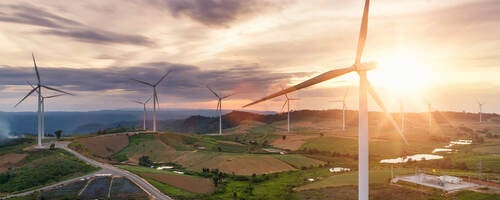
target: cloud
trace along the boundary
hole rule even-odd
[[[145,63],[138,66],[101,68],[97,69],[52,68],[41,67],[39,70],[42,78],[42,83],[53,86],[66,89],[71,92],[101,92],[117,90],[133,91],[137,91],[145,95],[149,95],[151,89],[144,85],[133,81],[132,78],[153,83],[157,81],[167,70],[171,70],[171,74],[166,79],[158,88],[162,94],[172,95],[176,98],[191,101],[197,101],[211,99],[211,93],[209,93],[205,86],[209,85],[214,89],[223,94],[228,94],[236,92],[241,93],[240,97],[259,97],[267,93],[267,88],[273,85],[281,83],[285,84],[293,77],[302,77],[310,74],[307,73],[281,73],[263,70],[261,66],[256,65],[236,66],[227,69],[215,70],[203,70],[199,67],[179,64],[174,64],[162,62],[156,63]],[[33,69],[30,67],[0,67],[0,85],[26,85],[26,81],[30,81],[35,80]]]
[[[152,46],[155,44],[148,38],[140,35],[124,34],[102,30],[97,28],[90,27],[74,20],[53,14],[39,8],[26,5],[10,5],[8,6],[0,6],[2,8],[9,11],[8,13],[0,12],[0,22],[5,22],[31,25],[46,28],[36,32],[46,35],[53,35],[73,39],[82,42],[97,44],[107,43],[126,44],[148,46]]]
[[[238,0],[160,0],[159,2],[166,6],[174,17],[186,16],[202,24],[210,26],[226,26],[240,18],[255,14],[262,10],[270,4],[260,0],[246,0],[242,1]]]

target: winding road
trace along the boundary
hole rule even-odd
[[[21,193],[10,195],[0,198],[1,199],[6,199],[14,197],[25,196],[38,191],[53,189],[72,182],[77,181],[83,178],[86,178],[94,176],[97,174],[108,174],[126,177],[133,182],[149,195],[151,199],[164,200],[174,200],[161,192],[144,179],[136,175],[125,170],[120,169],[112,165],[104,163],[99,162],[91,159],[67,147],[70,142],[62,141],[64,142],[56,142],[56,147],[64,150],[72,154],[83,161],[91,165],[101,168],[98,172],[72,179],[63,181],[56,184],[51,185]]]

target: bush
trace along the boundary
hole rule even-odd
[[[143,156],[139,158],[139,165],[149,167],[153,165],[153,163],[150,159],[149,156]]]

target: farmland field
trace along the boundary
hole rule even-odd
[[[173,158],[172,156],[175,156],[175,149],[169,146],[158,140],[156,134],[138,134],[136,135],[130,136],[130,141],[128,145],[120,151],[113,155],[112,158],[118,161],[125,161],[127,160],[133,163],[137,164],[140,157],[144,155],[149,156],[153,161],[160,162],[165,162]]]
[[[124,134],[115,134],[111,135],[102,135],[93,137],[81,138],[74,140],[87,148],[93,156],[95,156],[103,158],[107,158],[116,153],[127,146],[129,142],[128,140],[128,136]]]
[[[318,160],[301,155],[297,154],[290,154],[286,155],[275,155],[274,157],[285,162],[298,169],[310,167],[317,167],[317,166],[325,164],[325,162],[323,161]]]
[[[0,173],[7,171],[10,168],[16,167],[18,163],[28,155],[29,154],[21,153],[23,154],[15,153],[6,153],[8,154],[0,155]]]

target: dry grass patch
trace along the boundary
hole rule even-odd
[[[213,169],[217,168],[226,173],[234,173],[238,175],[266,174],[284,171],[296,170],[295,168],[271,155],[249,155],[218,153],[190,152],[184,152],[186,153],[173,161],[191,170],[199,171],[203,168],[209,168]]]
[[[9,168],[16,167],[18,163],[28,155],[29,154],[21,154],[13,153],[9,153],[0,156],[0,173],[7,171]]]
[[[94,137],[82,138],[75,140],[86,147],[90,150],[92,154],[99,157],[106,158],[118,152],[127,146],[129,142],[127,135],[123,134],[116,134],[112,135],[103,135]]]
[[[308,135],[288,134],[282,134],[287,137],[284,141],[281,137],[274,140],[271,144],[271,145],[279,148],[291,150],[298,150],[308,139],[320,137],[320,135],[314,134]]]
[[[212,193],[215,189],[215,188],[211,180],[206,178],[201,178],[189,176],[179,175],[175,175],[160,173],[138,172],[136,173],[142,177],[150,178],[159,182],[163,183],[185,190],[193,193],[202,194]]]

